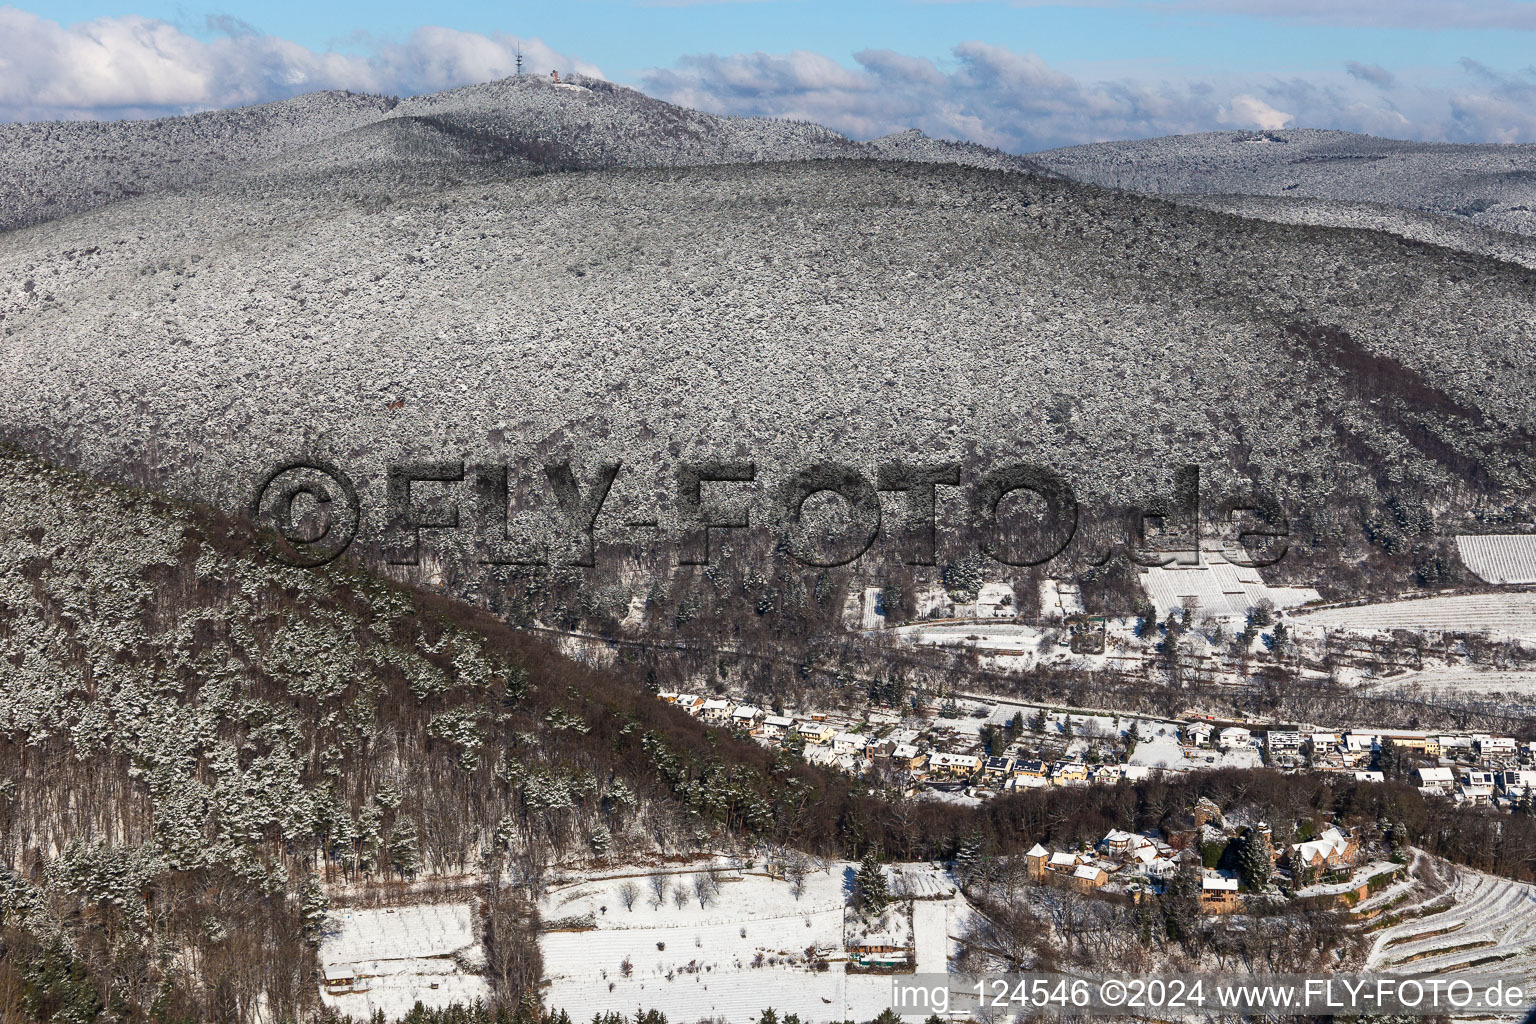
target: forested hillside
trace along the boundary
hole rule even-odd
[[[258,1005],[295,1016],[314,1005],[314,927],[326,905],[325,882],[478,884],[497,997],[517,1004],[539,975],[531,902],[553,865],[629,861],[721,850],[861,855],[873,849],[897,859],[1007,856],[1037,841],[1091,841],[1109,827],[1151,828],[1180,816],[1203,794],[1275,823],[1308,819],[1403,823],[1415,843],[1468,864],[1523,878],[1536,855],[1536,818],[1497,819],[1426,800],[1412,789],[1232,772],[1076,793],[1054,791],[999,798],[976,810],[932,801],[888,799],[655,701],[639,669],[587,669],[461,603],[401,588],[342,563],[319,571],[280,566],[248,525],[142,492],[101,485],[8,451],[0,464],[0,927],[0,1010],[8,1019],[68,1019],[249,1020]]]

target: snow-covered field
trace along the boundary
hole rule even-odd
[[[894,865],[889,871],[892,891],[931,897],[913,901],[909,925],[905,900],[893,905],[881,927],[869,930],[844,919],[854,865],[835,862],[807,876],[804,894],[797,901],[788,882],[749,872],[740,881],[720,883],[716,902],[701,907],[692,890],[698,871],[664,875],[669,893],[658,906],[648,877],[593,879],[551,891],[541,908],[546,922],[592,917],[592,930],[547,932],[541,939],[547,979],[545,1003],[581,1020],[605,1009],[657,1008],[683,1024],[707,1018],[754,1023],[764,1008],[796,1013],[807,1022],[871,1018],[889,1005],[890,977],[847,973],[842,959],[846,945],[877,942],[882,933],[914,947],[921,970],[943,970],[950,952],[949,935],[958,933],[969,910],[945,874],[925,865]],[[626,909],[620,892],[627,882],[641,890],[632,910]],[[808,948],[831,960],[824,971],[816,969]],[[690,900],[678,907],[671,894],[680,884]]]
[[[1232,749],[1190,748],[1164,738],[1155,741],[1138,743],[1128,760],[1128,764],[1177,771],[1191,771],[1224,768],[1260,768],[1262,759],[1258,748],[1250,745]]]
[[[320,953],[323,966],[350,966],[360,978],[353,991],[342,994],[321,993],[324,1004],[363,1020],[380,1010],[390,1019],[406,1014],[419,1001],[429,1007],[487,999],[489,992],[482,976],[472,972],[484,959],[475,933],[471,908],[465,904],[439,904],[380,909],[345,909],[331,912]]]
[[[1520,639],[1536,639],[1536,593],[1501,593],[1444,596],[1292,613],[1297,625],[1370,632],[1397,629],[1501,634]]]

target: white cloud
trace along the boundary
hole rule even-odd
[[[1265,130],[1277,130],[1287,127],[1293,115],[1277,110],[1263,101],[1246,94],[1238,94],[1232,98],[1229,106],[1221,108],[1220,114],[1228,124],[1239,127],[1250,127]]]
[[[411,95],[513,75],[519,40],[505,34],[483,35],[435,27],[418,28],[403,42],[376,41],[368,55],[319,52],[278,37],[261,35],[236,19],[210,18],[210,27],[223,35],[205,42],[163,21],[134,16],[110,17],[67,27],[16,8],[0,6],[0,119],[12,120],[175,113],[273,100],[324,88]],[[520,41],[526,69],[542,74],[553,68],[601,77],[600,69],[578,58],[556,52],[536,38]]]
[[[947,64],[880,50],[856,52],[852,68],[812,53],[695,56],[643,75],[642,87],[652,95],[717,113],[805,118],[864,139],[916,126],[935,137],[965,139],[1020,153],[1085,142],[1240,128],[1334,128],[1401,138],[1450,141],[1536,141],[1536,71],[1506,75],[1469,60],[1444,69],[1415,69],[1410,88],[1384,68],[1349,61],[1339,71],[1298,78],[1224,75],[1201,78],[1083,80],[1050,66],[1039,57],[980,41],[956,45]]]

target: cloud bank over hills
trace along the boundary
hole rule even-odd
[[[956,45],[946,65],[881,49],[860,51],[852,70],[816,52],[687,56],[674,68],[647,72],[641,87],[651,95],[713,113],[806,118],[858,137],[914,126],[935,137],[961,138],[1015,152],[1027,152],[1080,142],[1152,137],[1226,129],[1330,128],[1419,141],[1488,142],[1536,142],[1536,69],[1509,75],[1469,59],[1430,77],[1416,75],[1411,82],[1380,66],[1351,62],[1326,75],[1185,78],[1153,81],[1131,79],[1088,81],[1053,67],[1039,57],[976,41]]]
[[[133,16],[102,18],[68,27],[16,8],[0,6],[0,120],[14,121],[159,116],[273,101],[320,90],[338,89],[399,95],[415,95],[514,75],[520,45],[525,69],[546,75],[550,69],[602,77],[599,67],[573,56],[557,52],[538,39],[519,39],[500,33],[490,36],[434,26],[419,27],[402,43],[380,42],[366,55],[316,51],[279,37],[261,34],[234,17],[210,16],[207,27],[219,35],[206,42],[165,21]]]
[[[1172,75],[1093,79],[1069,73],[1036,55],[981,41],[958,42],[943,62],[879,48],[854,52],[851,65],[825,53],[804,50],[785,53],[696,54],[639,73],[636,84],[655,97],[711,113],[806,119],[865,140],[916,126],[931,136],[975,142],[1018,153],[1086,142],[1230,129],[1333,128],[1397,138],[1463,142],[1533,142],[1536,136],[1536,68],[1507,72],[1465,57],[1456,65],[1412,71],[1352,60],[1325,74]],[[206,40],[164,21],[135,16],[109,17],[69,26],[14,8],[0,6],[0,121],[161,116],[272,101],[326,88],[413,96],[513,75],[520,46],[526,72],[544,75],[551,69],[604,77],[595,64],[536,39],[422,26],[401,41],[370,40],[361,52],[318,51],[225,16],[209,16]]]

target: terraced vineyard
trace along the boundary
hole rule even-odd
[[[1536,978],[1536,886],[1457,867],[1445,886],[1421,883],[1413,888],[1407,901],[1392,908],[1391,914],[1404,919],[1376,932],[1367,960],[1368,968],[1396,973],[1442,976],[1469,975],[1498,975],[1512,980]]]
[[[1294,618],[1298,625],[1368,632],[1400,629],[1451,632],[1499,634],[1520,639],[1536,639],[1536,593],[1458,595],[1325,609],[1295,614]]]
[[[1498,584],[1536,584],[1536,535],[1468,535],[1456,537],[1458,553],[1466,568],[1487,582]]]

